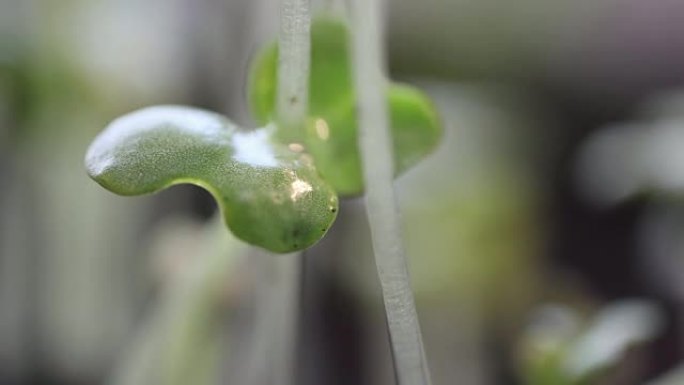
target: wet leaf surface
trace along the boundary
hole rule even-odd
[[[236,236],[247,242],[275,252],[285,253],[306,248],[318,241],[326,232],[336,217],[338,204],[335,192],[318,174],[309,155],[295,151],[271,140],[277,128],[271,125],[255,130],[243,130],[221,115],[189,107],[160,106],[143,109],[124,116],[111,123],[92,143],[86,155],[86,167],[90,176],[108,190],[121,195],[138,195],[156,192],[176,184],[187,183],[198,185],[210,192],[218,203],[226,224]]]

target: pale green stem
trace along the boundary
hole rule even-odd
[[[286,126],[291,130],[298,130],[300,125],[304,123],[307,114],[310,60],[310,27],[311,23],[310,0],[281,0],[279,44],[277,110],[278,122]]]
[[[238,378],[237,384],[256,385],[275,383],[273,376],[289,370],[276,370],[275,363],[277,355],[273,353],[274,346],[288,345],[284,343],[274,344],[274,339],[278,339],[282,330],[293,330],[288,326],[278,325],[278,304],[277,283],[274,278],[275,266],[278,257],[266,252],[260,252],[252,256],[252,260],[256,263],[257,271],[256,281],[260,284],[256,289],[256,307],[254,313],[253,327],[247,364],[243,371],[243,377]],[[281,355],[289,353],[285,350]]]
[[[358,99],[359,123],[360,130],[359,143],[363,164],[367,210],[378,274],[382,289],[397,380],[400,385],[429,385],[430,379],[413,294],[410,284],[405,250],[403,243],[396,201],[393,186],[393,159],[386,96],[387,80],[384,73],[384,59],[382,37],[381,5],[379,0],[352,0],[353,39],[353,60],[354,78]]]
[[[274,256],[277,276],[273,298],[269,311],[271,320],[279,325],[271,330],[278,334],[272,335],[272,341],[276,349],[275,354],[276,359],[272,362],[274,377],[274,383],[278,385],[295,385],[296,367],[298,352],[299,301],[301,286],[301,267],[304,261],[302,252],[280,256]]]
[[[241,384],[256,385],[272,384],[285,385],[293,384],[295,372],[298,317],[300,280],[301,254],[273,255],[264,251],[252,256],[252,258],[258,258],[260,286],[257,293],[257,305],[254,323],[254,334],[252,338],[248,362]]]
[[[310,0],[282,0],[280,10],[279,55],[278,64],[277,121],[286,128],[286,138],[299,139],[307,116],[311,43],[310,38],[311,14]],[[304,260],[301,252],[280,256],[274,256],[276,273],[272,305],[277,308],[279,314],[272,314],[273,327],[271,329],[273,345],[272,365],[275,383],[281,385],[293,384],[296,373],[297,341],[299,318],[299,296],[301,288],[301,268]]]

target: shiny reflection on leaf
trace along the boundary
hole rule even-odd
[[[328,139],[330,135],[330,131],[327,122],[323,119],[318,118],[320,119],[316,119],[315,124],[315,128],[319,138],[323,140],[328,140]]]

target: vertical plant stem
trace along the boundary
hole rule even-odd
[[[278,72],[277,113],[278,123],[286,128],[286,137],[295,140],[299,138],[305,122],[308,105],[309,74],[310,62],[310,27],[311,23],[310,0],[282,0],[280,11],[279,53]],[[302,265],[304,261],[302,253],[295,253],[275,257],[275,290],[273,298],[279,314],[272,315],[277,335],[274,335],[275,348],[273,366],[275,384],[286,385],[293,384],[296,373],[297,341],[299,318],[299,301]]]
[[[430,379],[413,294],[411,289],[393,185],[393,161],[386,96],[386,83],[382,37],[381,0],[352,0],[353,41],[353,58],[354,78],[358,100],[359,124],[360,130],[359,143],[363,164],[367,209],[378,274],[382,289],[397,380],[400,385],[429,385]]]
[[[249,356],[242,375],[237,377],[236,384],[257,385],[266,385],[270,384],[285,385],[294,385],[295,372],[299,298],[298,291],[300,284],[299,272],[294,270],[300,267],[301,258],[298,252],[286,255],[275,255],[258,249],[252,257],[258,262],[258,283],[255,314],[253,330],[250,343]]]
[[[269,315],[272,321],[277,323],[277,327],[272,329],[276,333],[271,340],[274,345],[274,359],[272,363],[273,382],[278,385],[291,385],[295,384],[298,350],[299,298],[301,283],[301,266],[303,262],[303,256],[300,252],[286,255],[275,257],[275,265],[276,279],[272,294],[272,300],[270,304]]]
[[[308,103],[309,71],[310,67],[310,27],[311,23],[310,0],[281,0],[279,44],[277,106],[278,123],[286,126],[291,131],[299,131],[306,118]]]

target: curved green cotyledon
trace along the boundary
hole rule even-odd
[[[249,131],[241,129],[221,115],[195,108],[175,106],[159,106],[142,109],[124,116],[111,123],[94,141],[88,150],[85,161],[88,174],[104,188],[121,195],[137,195],[155,192],[176,184],[187,183],[198,185],[209,191],[217,201],[226,224],[235,235],[245,241],[272,251],[284,253],[304,249],[318,241],[326,232],[336,217],[338,199],[333,189],[318,175],[309,155],[294,150],[270,140],[275,132],[275,125]]]

